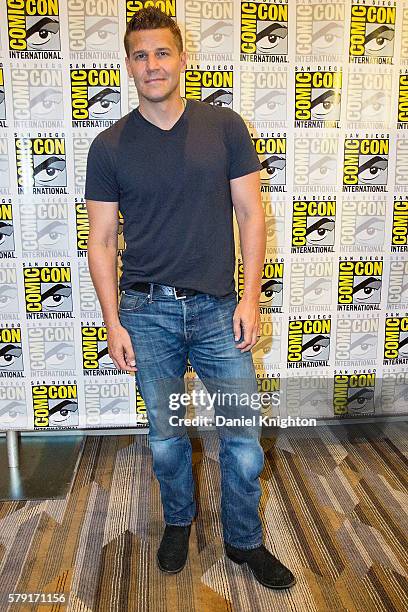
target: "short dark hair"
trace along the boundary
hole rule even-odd
[[[129,47],[128,38],[130,33],[134,31],[157,29],[170,29],[173,35],[175,42],[180,53],[183,53],[183,42],[181,33],[179,27],[172,18],[158,8],[156,7],[146,7],[136,12],[128,23],[124,37],[124,44],[127,56],[129,57]]]

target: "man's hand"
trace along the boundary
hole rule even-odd
[[[126,329],[119,324],[107,329],[108,337],[108,351],[111,358],[117,368],[121,370],[130,371],[137,371],[134,353],[130,337]]]
[[[259,299],[250,299],[243,296],[235,310],[233,318],[233,327],[235,340],[239,340],[241,336],[241,331],[243,331],[243,339],[240,343],[235,345],[236,348],[241,349],[241,352],[248,352],[256,344],[260,330],[260,322]]]

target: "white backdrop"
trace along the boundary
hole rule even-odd
[[[408,3],[387,0],[355,1],[224,2],[216,0],[156,1],[181,27],[190,61],[182,87],[187,97],[233,108],[246,120],[263,167],[261,191],[269,232],[261,303],[262,337],[253,351],[260,391],[280,392],[280,406],[273,408],[273,415],[332,418],[338,416],[408,413],[408,136]],[[106,332],[88,270],[86,258],[88,223],[83,197],[87,150],[94,136],[137,105],[136,89],[128,79],[124,63],[123,36],[128,18],[148,2],[117,0],[2,0],[0,12],[0,429],[37,429],[105,427],[146,425],[145,407],[131,375],[115,370],[107,353]],[[236,289],[242,294],[242,263],[237,245]],[[187,390],[200,386],[191,367],[186,376]]]

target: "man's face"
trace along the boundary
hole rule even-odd
[[[139,97],[154,102],[160,102],[169,98],[175,91],[179,92],[180,73],[186,68],[186,54],[179,52],[172,32],[166,28],[136,31],[130,33],[128,40],[129,46],[129,57],[126,57],[126,65],[129,77],[133,78]]]

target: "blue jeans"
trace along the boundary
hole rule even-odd
[[[153,293],[152,298],[148,294],[132,290],[127,290],[121,294],[119,312],[121,324],[129,333],[136,358],[136,383],[145,402],[149,423],[149,440],[153,458],[153,470],[159,482],[165,522],[170,525],[189,526],[196,513],[192,467],[192,449],[185,425],[171,426],[170,417],[185,417],[185,406],[175,410],[169,408],[169,395],[185,393],[184,378],[188,359],[209,393],[218,394],[228,393],[232,395],[258,393],[251,351],[241,353],[235,346],[232,319],[237,302],[236,292],[221,298],[205,294],[199,294],[182,299]],[[221,513],[224,541],[233,546],[244,549],[256,548],[262,544],[262,529],[258,508],[261,492],[259,476],[263,468],[264,455],[260,440],[260,426],[217,428],[220,440],[221,500]],[[255,415],[252,409],[232,401],[214,403],[214,414],[226,417]]]

